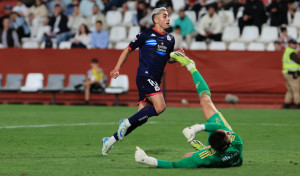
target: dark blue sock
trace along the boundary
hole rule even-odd
[[[145,107],[128,119],[131,125],[128,129],[125,135],[126,136],[132,132],[133,130],[139,126],[140,126],[147,122],[148,118],[153,117],[151,116],[156,116],[158,115],[153,105],[150,105]],[[117,132],[115,132],[113,136],[117,141],[119,140],[118,137]]]
[[[137,124],[141,123],[140,122],[153,116],[157,116],[158,115],[153,105],[149,105],[151,106],[147,106],[142,109],[128,119],[131,125],[134,126]]]
[[[132,125],[129,127],[125,135],[126,136],[132,132],[133,130],[139,126],[140,126],[147,122],[148,119],[145,119],[141,121],[137,124],[133,125]],[[117,142],[119,140],[118,137],[117,132],[115,132],[114,135],[113,135]]]

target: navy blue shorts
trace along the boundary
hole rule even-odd
[[[141,76],[137,76],[136,78],[136,82],[139,93],[138,105],[139,104],[143,102],[147,102],[151,104],[152,104],[148,99],[147,101],[147,97],[158,94],[162,94],[162,91],[160,87],[160,82],[154,79],[146,77]]]

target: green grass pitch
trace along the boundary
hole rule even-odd
[[[56,176],[91,175],[120,176],[134,175],[143,176],[158,175],[163,176],[170,175],[174,176],[199,175],[207,176],[212,175],[242,175],[257,176],[264,175],[268,176],[279,175],[300,175],[300,110],[266,110],[244,109],[219,109],[235,131],[242,137],[244,144],[244,164],[239,168],[211,169],[207,168],[193,169],[159,169],[136,163],[134,159],[135,146],[140,146],[149,155],[160,159],[178,161],[185,153],[195,151],[189,145],[181,132],[184,127],[199,123],[206,123],[200,108],[168,108],[160,117],[152,117],[147,124],[140,127],[122,141],[117,143],[107,156],[100,155],[102,145],[101,138],[112,135],[118,127],[119,118],[126,118],[136,112],[137,108],[123,107],[70,106],[11,105],[0,105],[0,175],[35,175],[40,176],[51,175]],[[207,134],[203,132],[197,135],[197,139],[207,142]]]

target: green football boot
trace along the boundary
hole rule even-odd
[[[176,61],[180,63],[181,65],[186,67],[190,64],[191,64],[195,65],[194,61],[190,59],[186,56],[180,52],[171,52],[170,55],[170,57],[174,59]]]

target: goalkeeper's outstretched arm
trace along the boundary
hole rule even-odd
[[[197,168],[202,165],[198,163],[197,163],[193,157],[191,156],[183,159],[176,162],[161,160],[148,156],[147,155],[143,150],[138,147],[135,149],[137,149],[135,153],[135,159],[137,162],[153,166],[160,168]]]

